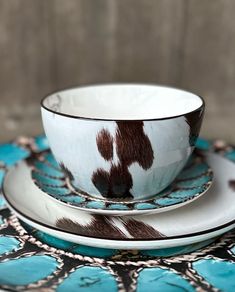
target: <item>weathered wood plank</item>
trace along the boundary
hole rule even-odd
[[[146,1],[138,0],[128,0],[124,1],[118,1],[117,10],[118,14],[117,16],[118,22],[116,36],[117,34],[117,43],[116,53],[117,51],[116,79],[123,81],[148,82],[161,83],[165,84],[176,85],[179,77],[181,57],[181,46],[184,30],[184,1],[178,0],[174,1],[168,0],[150,0]]]
[[[13,0],[0,0],[0,116],[1,129],[0,134],[0,141],[10,139],[19,134],[36,134],[42,131],[39,107],[39,101],[47,92],[80,84],[103,82],[150,82],[167,84],[181,87],[197,92],[205,97],[207,104],[207,112],[202,133],[206,136],[214,138],[219,136],[235,143],[235,136],[233,132],[234,115],[235,101],[234,95],[235,89],[234,77],[235,73],[235,31],[234,20],[235,2],[231,0],[113,0]]]
[[[51,45],[50,22],[50,18],[47,0],[26,0],[22,1],[14,0],[0,0],[0,61],[1,65],[0,74],[0,89],[1,101],[0,116],[1,130],[0,139],[9,139],[20,133],[25,134],[35,134],[41,132],[40,109],[38,106],[40,98],[55,87],[54,70],[53,49]]]
[[[71,0],[67,1],[59,0],[54,0],[55,12],[55,23],[59,86],[70,86],[79,83],[84,83],[118,81],[125,81],[154,82],[175,84],[179,75],[181,42],[183,30],[184,12],[182,0],[171,1],[171,0],[148,1],[136,0],[116,1],[118,0],[99,0],[95,1],[89,0]]]
[[[235,138],[233,126],[235,122],[234,114],[235,106],[235,28],[234,21],[235,1],[231,0],[217,0],[213,1],[207,0],[200,1],[196,0],[188,0],[187,27],[184,46],[184,58],[181,85],[187,89],[195,91],[204,96],[207,103],[207,109],[202,134],[208,137],[215,138],[220,137],[235,143]]]
[[[116,0],[70,0],[66,1],[62,0],[53,0],[54,12],[54,28],[56,47],[57,67],[58,85],[60,88],[83,84],[99,82],[108,82],[114,79],[113,73],[115,66],[115,50],[117,49],[115,45],[115,32],[116,24],[115,19],[116,7]]]

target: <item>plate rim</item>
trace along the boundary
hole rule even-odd
[[[125,241],[132,242],[147,242],[145,241],[156,242],[167,241],[186,238],[192,238],[198,236],[204,235],[210,233],[215,232],[235,224],[235,219],[221,225],[208,229],[192,233],[184,234],[179,235],[162,237],[156,239],[149,238],[137,239],[131,238],[119,239],[113,238],[111,239],[94,236],[89,236],[76,233],[70,231],[64,230],[55,226],[51,226],[43,222],[39,222],[38,220],[34,219],[20,211],[10,203],[5,192],[4,187],[5,177],[3,183],[2,192],[3,196],[6,201],[7,204],[10,208],[11,209],[27,219],[28,220],[33,222],[46,228],[53,229],[58,232],[64,232],[64,233],[82,237],[87,238],[98,239],[104,241],[127,242]]]

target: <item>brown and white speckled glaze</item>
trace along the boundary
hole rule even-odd
[[[99,168],[92,173],[92,182],[102,196],[109,198],[134,198],[130,191],[133,186],[133,181],[131,173],[129,171],[129,167],[136,162],[142,169],[147,171],[153,165],[154,155],[151,143],[143,128],[144,124],[142,121],[134,121],[132,122],[118,121],[116,132],[113,138],[107,130],[103,129],[97,134],[97,146],[100,153],[103,158],[111,163],[111,167],[109,171]],[[113,148],[116,147],[116,152],[118,159],[118,164],[113,164]]]
[[[170,184],[185,165],[194,148],[195,139],[198,136],[203,116],[204,104],[200,97],[183,91],[156,86],[136,85],[142,89],[141,94],[145,95],[145,87],[160,90],[156,96],[156,100],[161,92],[169,91],[171,96],[171,104],[166,105],[172,109],[176,105],[172,97],[176,92],[179,100],[180,92],[184,98],[188,96],[193,100],[199,100],[189,112],[179,114],[175,116],[163,116],[163,118],[153,118],[153,113],[148,115],[149,108],[145,106],[144,101],[148,101],[149,96],[138,100],[138,95],[132,97],[142,104],[144,114],[133,115],[130,110],[130,115],[115,114],[113,119],[107,118],[101,114],[96,117],[95,109],[89,116],[74,114],[74,108],[79,108],[80,89],[72,89],[73,95],[70,90],[46,97],[42,103],[42,117],[45,131],[52,151],[56,159],[73,177],[73,185],[78,189],[96,197],[142,199],[154,196]],[[100,87],[112,89],[114,94],[117,87],[124,87],[128,85],[104,85]],[[125,111],[125,103],[120,105],[115,99],[117,112]],[[84,88],[93,94],[98,90],[96,86]],[[112,115],[112,96],[106,107],[110,106]],[[152,107],[158,103],[154,101]],[[132,111],[139,111],[133,107]],[[105,99],[106,104],[109,99]],[[154,91],[150,94],[154,95]]]

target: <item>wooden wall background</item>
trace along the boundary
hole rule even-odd
[[[220,137],[235,143],[235,17],[235,0],[230,0],[0,0],[0,120],[1,126],[0,141],[11,139],[18,135],[34,135],[42,132],[39,103],[40,99],[51,91],[77,85],[102,82],[151,82],[171,85],[194,91],[205,97],[207,108],[202,134],[210,138]]]

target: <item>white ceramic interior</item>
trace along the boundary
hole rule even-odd
[[[139,120],[160,119],[178,116],[191,112],[201,107],[204,101],[198,96],[187,91],[163,86],[135,84],[112,84],[110,85],[98,85],[76,88],[67,90],[52,94],[47,98],[42,101],[42,105],[49,110],[55,110],[56,112],[72,116],[93,119],[126,120]],[[58,102],[58,98],[60,101],[60,105],[56,110],[55,105]]]
[[[200,96],[181,90],[161,86],[147,85],[119,84],[117,85],[107,85],[89,86],[62,91],[51,95],[42,100],[42,118],[45,131],[52,151],[57,161],[64,166],[73,177],[73,185],[79,190],[96,197],[139,199],[144,199],[154,196],[169,185],[184,167],[194,147],[194,138],[198,135],[203,115],[204,103]]]

